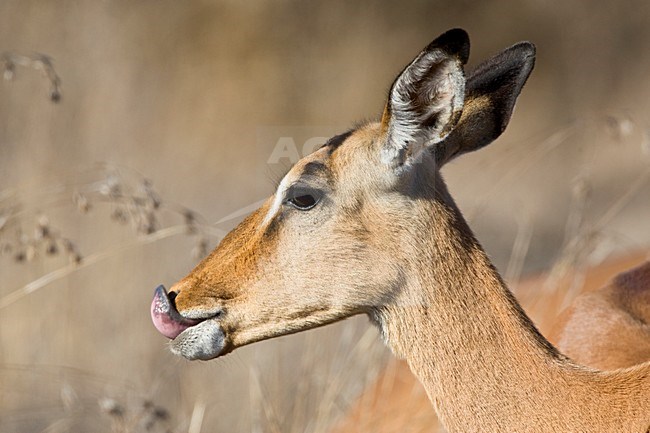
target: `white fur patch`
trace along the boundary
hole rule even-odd
[[[262,223],[262,225],[266,225],[276,215],[280,208],[283,202],[284,193],[288,187],[288,180],[286,175],[280,183],[275,194],[273,202]]]
[[[215,320],[207,320],[189,328],[184,331],[175,339],[171,341],[170,346],[172,353],[179,355],[189,360],[207,360],[212,359],[220,355],[225,346],[225,335],[219,323]]]

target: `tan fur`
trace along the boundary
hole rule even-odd
[[[441,36],[422,52],[437,52],[436,56],[420,55],[424,63],[413,62],[402,74],[421,77],[408,91],[414,95],[424,90],[433,107],[422,116],[409,119],[409,100],[400,101],[390,110],[413,124],[391,123],[388,133],[378,122],[362,126],[335,149],[324,147],[300,161],[282,181],[283,188],[299,182],[324,192],[322,201],[310,211],[301,211],[287,204],[282,189],[230,236],[184,280],[173,288],[180,315],[209,318],[209,330],[218,325],[225,337],[218,339],[216,357],[246,344],[331,323],[359,313],[366,313],[379,327],[386,342],[396,355],[405,359],[426,390],[448,432],[645,432],[650,424],[650,363],[627,370],[601,372],[578,366],[558,353],[537,331],[492,266],[445,187],[437,166],[446,160],[429,153],[430,145],[443,148],[437,155],[457,155],[477,146],[457,140],[475,137],[483,145],[487,144],[481,125],[493,121],[487,138],[491,141],[504,129],[522,85],[531,69],[534,50],[530,44],[516,45],[494,59],[495,67],[478,67],[482,74],[504,73],[497,79],[475,80],[469,84],[494,92],[491,102],[507,99],[504,104],[492,105],[494,116],[477,116],[475,121],[453,125],[454,153],[446,152],[443,132],[451,127],[438,122],[459,120],[450,114],[464,85],[461,69],[452,77],[420,70],[443,67],[452,59],[465,59],[470,45],[464,32],[455,29]],[[330,177],[322,173],[304,177],[302,170],[309,161],[329,166]]]
[[[650,360],[650,261],[645,263],[616,277],[607,285],[597,290],[583,294],[575,300],[571,306],[564,311],[550,337],[556,341],[566,355],[585,365],[593,366],[606,370],[631,366]]]
[[[647,347],[650,338],[637,345],[636,327],[619,334],[608,333],[605,337],[598,331],[602,324],[590,322],[567,330],[564,326],[575,321],[572,315],[567,313],[573,310],[573,304],[580,303],[583,297],[601,290],[614,275],[644,262],[649,255],[642,253],[610,260],[586,270],[581,291],[584,295],[578,297],[558,319],[556,313],[573,281],[561,281],[551,297],[542,295],[542,288],[549,275],[543,274],[526,279],[517,285],[515,292],[545,335],[551,325],[550,341],[555,342],[560,350],[582,365],[602,369],[624,368],[650,359],[650,354],[643,355],[641,348]],[[404,361],[392,361],[369,387],[355,401],[344,418],[337,423],[331,433],[430,433],[444,430],[437,417],[422,386],[413,375]],[[593,346],[608,346],[607,353],[611,353],[611,359],[591,356]],[[610,303],[608,314],[617,315],[626,313],[618,303]],[[650,289],[649,279],[636,278],[640,288],[647,293]],[[650,306],[650,301],[626,303],[634,308]],[[612,345],[618,345],[620,350],[611,352]],[[558,339],[559,335],[564,335],[565,339]]]

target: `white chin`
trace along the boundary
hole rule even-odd
[[[215,358],[221,353],[225,346],[225,336],[219,324],[214,320],[207,320],[187,329],[177,336],[171,343],[170,350],[175,354],[183,357],[189,360],[207,360]]]

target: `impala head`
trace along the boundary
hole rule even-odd
[[[157,289],[152,306],[154,325],[171,340],[172,351],[190,359],[211,359],[246,344],[327,324],[360,313],[373,314],[374,310],[399,298],[411,269],[432,258],[417,257],[419,243],[445,243],[444,233],[436,234],[450,219],[459,218],[438,171],[451,158],[487,145],[501,134],[508,122],[518,95],[534,64],[534,47],[528,43],[516,44],[479,66],[466,80],[463,67],[469,56],[469,39],[463,30],[451,30],[430,43],[400,74],[391,87],[381,121],[367,124],[332,138],[323,147],[299,161],[282,180],[274,195],[223,239],[219,246],[167,294],[162,286]]]

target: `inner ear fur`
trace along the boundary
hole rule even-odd
[[[509,123],[516,101],[534,66],[535,60],[535,46],[529,42],[521,42],[508,48],[476,67],[468,76],[466,83],[465,103],[461,117],[456,126],[446,139],[432,149],[439,167],[459,155],[479,149],[487,145],[499,137]]]
[[[466,32],[460,29],[452,29],[443,34],[430,43],[398,76],[392,85],[382,118],[382,127],[386,139],[384,157],[386,161],[396,165],[403,165],[417,147],[428,145],[442,141],[452,130],[461,116],[465,91],[465,79],[463,67],[469,57],[469,38]]]

